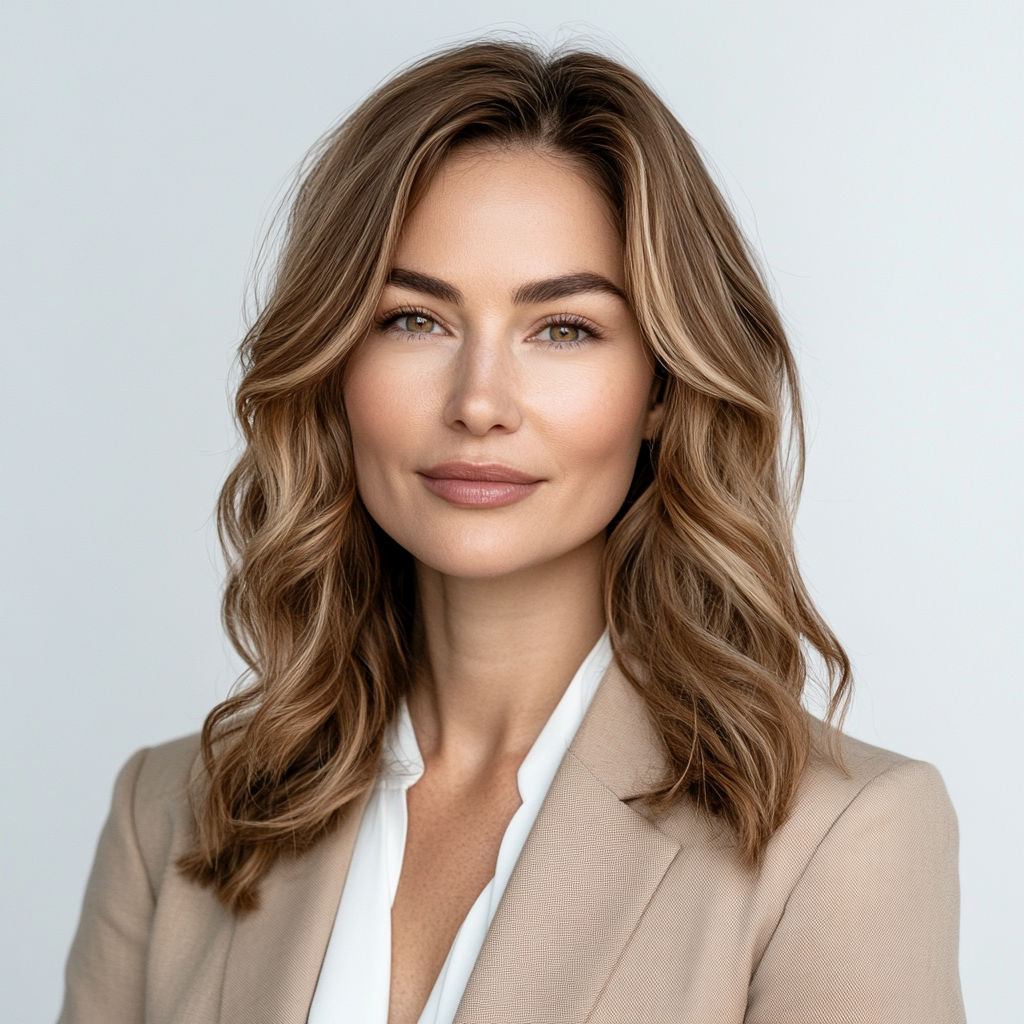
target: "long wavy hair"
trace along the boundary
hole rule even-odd
[[[849,660],[809,599],[793,554],[793,514],[804,459],[797,372],[778,313],[732,215],[683,127],[640,76],[603,55],[571,49],[548,54],[520,42],[483,41],[435,53],[389,80],[318,144],[297,187],[270,293],[242,345],[236,412],[246,447],[219,497],[219,528],[230,563],[222,612],[228,633],[248,667],[248,684],[211,711],[203,730],[196,847],[179,862],[183,871],[237,913],[257,906],[259,882],[280,856],[301,854],[335,827],[347,808],[372,785],[384,732],[410,682],[415,598],[412,559],[375,525],[359,498],[341,386],[346,361],[372,323],[406,213],[454,147],[476,144],[537,147],[567,155],[589,168],[621,225],[627,295],[658,367],[665,410],[657,439],[642,450],[629,498],[609,527],[604,574],[607,619],[618,664],[645,701],[667,751],[670,771],[649,797],[656,810],[686,798],[729,823],[745,860],[753,866],[789,811],[813,738],[801,700],[809,672],[806,654],[817,652],[830,693],[828,717],[841,713],[850,683]]]

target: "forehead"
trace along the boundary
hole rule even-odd
[[[570,273],[590,272],[602,275],[621,287],[623,283],[623,249],[613,214],[605,198],[584,167],[570,157],[532,149],[465,148],[452,154],[440,169],[406,219],[395,260],[396,264],[450,280],[457,278],[503,279],[512,284]]]

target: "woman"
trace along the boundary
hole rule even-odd
[[[811,654],[832,680],[830,716],[839,717],[850,683],[847,657],[810,602],[794,561],[792,490],[785,481],[786,424],[802,454],[796,373],[780,322],[732,218],[684,130],[639,78],[602,56],[487,42],[453,49],[420,63],[383,86],[322,144],[297,194],[272,294],[245,342],[237,410],[247,446],[220,499],[220,525],[231,559],[224,621],[251,669],[251,684],[211,712],[202,734],[136,754],[121,771],[72,949],[63,1021],[363,1022],[370,1024],[465,1021],[958,1021],[956,821],[935,769],[849,739],[800,707]]]

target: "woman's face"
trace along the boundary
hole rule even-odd
[[[634,317],[623,295],[623,249],[607,203],[585,174],[567,158],[529,150],[466,149],[451,156],[407,219],[373,328],[354,354],[345,376],[344,397],[351,430],[359,494],[375,521],[419,561],[451,577],[490,578],[537,566],[567,554],[601,534],[627,495],[642,438],[651,434],[658,411],[651,404],[653,372]]]

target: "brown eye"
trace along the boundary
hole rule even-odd
[[[422,333],[427,334],[433,332],[436,326],[436,322],[432,319],[418,314],[412,314],[401,317],[398,321],[398,325],[403,329],[411,333]]]
[[[583,330],[579,327],[571,324],[556,324],[548,327],[542,334],[547,334],[549,340],[558,343],[573,343],[581,340],[584,334]]]

